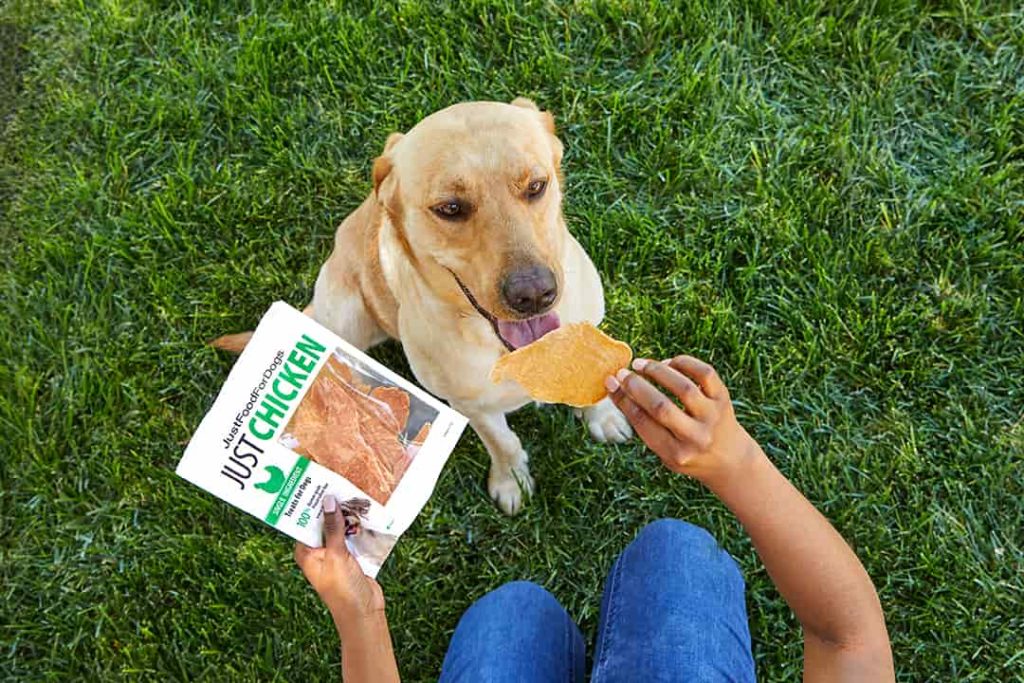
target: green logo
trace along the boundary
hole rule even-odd
[[[282,470],[273,465],[264,467],[270,478],[266,482],[255,484],[256,488],[272,494],[278,493],[282,487],[285,481],[285,476]]]

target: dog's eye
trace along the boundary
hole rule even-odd
[[[526,194],[529,199],[535,199],[540,197],[544,192],[548,182],[544,180],[534,180],[528,185]]]
[[[466,209],[463,204],[456,200],[448,200],[432,207],[433,212],[441,218],[447,220],[455,220],[464,217],[466,213]]]

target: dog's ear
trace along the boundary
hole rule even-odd
[[[384,148],[384,154],[388,154],[395,146],[404,136],[401,132],[394,132],[389,135],[386,141]]]
[[[384,181],[388,176],[392,170],[393,164],[390,158],[386,154],[376,158],[373,164],[372,173],[374,191],[375,195],[379,197],[380,188]]]
[[[514,106],[535,111],[539,111],[538,106],[531,100],[527,98],[523,97],[516,97],[510,104]]]
[[[372,172],[374,190],[375,194],[379,197],[380,188],[385,179],[390,175],[393,165],[390,155],[394,148],[398,143],[404,137],[402,133],[395,132],[388,136],[383,152],[380,156],[375,159]]]
[[[543,126],[549,132],[552,148],[554,166],[561,175],[561,166],[564,150],[564,145],[558,137],[556,133],[554,118],[552,114],[546,110],[540,113]]]
[[[510,104],[514,106],[533,111],[537,113],[544,128],[551,136],[553,159],[555,167],[560,170],[564,149],[562,142],[557,138],[554,119],[553,115],[547,111],[541,111],[533,100],[523,97],[517,97]]]

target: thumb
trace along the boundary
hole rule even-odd
[[[328,549],[336,552],[341,551],[348,555],[345,544],[345,522],[343,514],[339,511],[336,498],[331,493],[324,496],[323,504],[325,545]]]

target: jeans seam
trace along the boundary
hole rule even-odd
[[[617,594],[621,575],[624,556],[620,556],[614,563],[609,589],[609,604],[607,620],[601,635],[601,651],[598,655],[599,659],[595,666],[595,674],[602,675],[606,667],[611,645],[611,637],[614,632],[613,625],[616,619],[620,604]],[[592,676],[593,679],[599,676]]]

